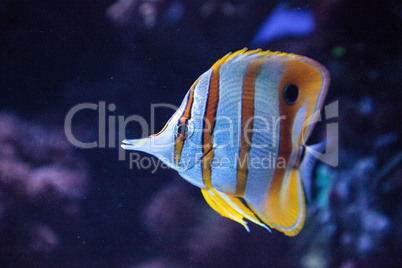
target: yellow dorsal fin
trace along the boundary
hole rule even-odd
[[[280,56],[296,56],[295,54],[291,53],[286,53],[278,51],[274,52],[269,50],[265,51],[263,51],[260,49],[251,50],[247,50],[247,47],[242,49],[235,52],[231,52],[227,54],[220,59],[216,62],[214,64],[212,67],[214,69],[218,68],[221,64],[225,63],[239,55],[245,55],[243,56],[251,55],[255,55],[264,56],[264,55],[271,56],[275,56],[273,55]]]
[[[259,225],[269,230],[268,226],[261,222],[249,208],[241,202],[238,198],[229,196],[212,188],[208,189],[201,189],[203,195],[208,204],[217,212],[221,215],[225,217],[229,218],[243,225],[248,232],[250,231],[246,221],[243,219],[246,219]]]

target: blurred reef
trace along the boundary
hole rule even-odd
[[[402,267],[402,155],[401,136],[402,94],[400,89],[402,69],[402,4],[395,0],[322,0],[290,1],[224,0],[112,0],[86,1],[71,0],[49,1],[4,0],[0,2],[0,202],[0,263],[2,267],[92,266],[107,267]],[[339,117],[328,120],[339,124],[339,166],[335,168],[319,163],[316,167],[312,199],[309,203],[305,227],[299,235],[293,238],[252,225],[250,234],[240,225],[220,216],[205,203],[199,189],[190,185],[170,169],[146,170],[129,169],[128,161],[118,161],[118,138],[108,134],[113,148],[79,149],[70,144],[64,133],[64,118],[72,107],[83,102],[114,104],[116,109],[107,110],[107,116],[139,115],[150,121],[150,104],[163,102],[178,105],[191,84],[218,59],[230,51],[257,46],[265,49],[297,53],[316,59],[328,68],[332,78],[327,103],[339,101]],[[84,111],[74,117],[73,133],[79,140],[88,142],[98,139],[98,115],[96,111]],[[161,128],[174,111],[167,111],[156,116],[156,128]],[[139,137],[138,125],[129,125],[126,137]],[[325,138],[323,127],[318,125],[313,142]]]

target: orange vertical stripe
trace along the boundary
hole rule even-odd
[[[202,139],[203,147],[203,152],[204,156],[202,159],[202,167],[203,181],[206,188],[211,188],[211,162],[214,156],[214,153],[212,148],[213,144],[213,132],[215,125],[216,115],[219,98],[219,71],[220,63],[219,61],[212,66],[212,72],[210,80],[209,88],[204,118],[203,127]]]
[[[256,60],[249,64],[249,65],[243,80],[243,88],[241,108],[241,115],[240,138],[239,153],[237,169],[237,174],[236,195],[243,197],[247,179],[248,173],[249,155],[251,147],[252,137],[253,122],[254,112],[255,82],[256,77],[258,73],[263,62],[262,60]]]
[[[187,122],[191,117],[191,110],[193,105],[194,99],[194,91],[197,84],[199,80],[199,77],[193,84],[190,89],[190,91],[185,109],[182,116],[179,120],[178,125],[187,123]],[[177,137],[175,137],[175,141],[174,160],[176,165],[179,166],[179,163],[181,159],[182,149],[183,149],[185,140],[183,140]]]
[[[193,84],[190,89],[190,93],[189,95],[187,104],[184,112],[181,118],[180,119],[180,123],[185,123],[181,121],[183,120],[181,119],[187,119],[187,120],[191,118],[191,111],[194,99],[194,91],[195,87],[197,84],[199,80],[199,77]]]

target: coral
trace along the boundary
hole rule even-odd
[[[222,217],[208,207],[204,200],[200,199],[196,199],[190,195],[191,186],[178,179],[172,183],[167,185],[153,196],[144,210],[144,223],[152,235],[153,242],[163,246],[163,248],[169,248],[169,258],[153,260],[150,260],[146,263],[162,263],[166,266],[170,263],[184,264],[191,263],[194,265],[210,265],[214,263],[214,258],[225,253],[227,247],[234,240],[232,235],[234,225],[229,220]],[[198,193],[200,197],[202,193]]]
[[[109,7],[106,13],[109,18],[118,26],[125,26],[138,23],[142,25],[146,28],[152,28],[157,26],[157,21],[161,14],[172,1],[162,0],[119,0]]]
[[[4,259],[11,259],[21,254],[28,256],[44,256],[63,246],[61,236],[56,229],[58,225],[53,223],[62,219],[67,220],[77,216],[80,210],[78,201],[85,193],[88,182],[88,173],[84,163],[75,153],[73,148],[67,141],[61,129],[24,121],[14,115],[0,112],[0,233],[2,237],[14,233],[12,241],[3,238],[0,244],[3,249],[7,247],[0,255]]]

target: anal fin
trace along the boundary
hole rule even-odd
[[[250,231],[246,221],[243,219],[246,219],[265,228],[269,230],[268,226],[261,222],[251,210],[244,204],[243,204],[239,198],[226,195],[226,194],[216,190],[212,188],[208,189],[201,189],[202,194],[209,205],[217,212],[221,215],[225,217],[229,218],[243,225],[248,232]]]

